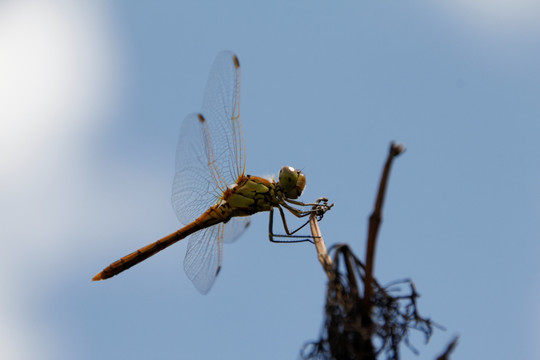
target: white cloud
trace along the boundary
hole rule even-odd
[[[3,260],[0,264],[0,347],[4,357],[13,359],[55,358],[62,347],[58,339],[33,317],[35,311],[28,307],[40,301],[36,297],[56,280],[46,275],[55,269],[42,265],[59,262],[67,254],[57,250],[65,248],[65,237],[60,236],[74,214],[71,205],[79,200],[84,201],[80,188],[85,182],[80,170],[84,166],[86,137],[101,126],[117,91],[118,77],[118,55],[115,51],[114,32],[107,18],[107,3],[100,1],[85,2],[8,0],[0,2],[0,195],[0,212],[3,222],[0,232],[3,245]],[[51,284],[40,281],[51,278]]]
[[[508,34],[518,34],[522,35],[526,32],[531,31],[538,34],[538,22],[540,19],[540,2],[536,0],[450,0],[438,3],[444,6],[450,11],[462,18],[468,25],[476,28],[480,31],[491,32],[497,34],[505,33]]]
[[[108,24],[98,17],[101,2],[91,2],[93,5],[75,6],[66,2],[20,1],[7,1],[0,3],[0,88],[0,170],[2,175],[9,175],[28,168],[28,162],[36,161],[42,151],[52,150],[49,146],[59,139],[65,139],[88,125],[89,116],[85,113],[91,110],[95,104],[102,104],[108,94],[106,83],[110,75],[111,47],[104,29]]]

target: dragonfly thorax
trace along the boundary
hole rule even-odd
[[[278,184],[283,193],[286,198],[297,199],[302,193],[305,187],[306,181],[305,175],[301,171],[294,168],[290,166],[285,166],[280,169],[279,175],[279,179]]]

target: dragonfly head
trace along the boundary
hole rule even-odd
[[[289,166],[285,166],[280,169],[279,175],[279,179],[278,183],[284,194],[288,198],[293,199],[297,199],[302,193],[305,187],[306,181],[305,175],[301,171]]]

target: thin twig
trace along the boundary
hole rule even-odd
[[[450,355],[453,351],[457,345],[459,339],[460,338],[456,336],[448,345],[446,349],[436,360],[446,360],[450,359]]]
[[[379,189],[375,204],[374,210],[369,220],[368,237],[366,255],[366,270],[364,284],[365,288],[363,312],[365,310],[365,316],[368,318],[371,310],[371,297],[373,293],[372,284],[373,278],[376,242],[380,224],[382,221],[382,209],[389,175],[393,159],[406,150],[402,145],[392,142],[388,156],[379,185]]]

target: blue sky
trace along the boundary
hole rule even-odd
[[[322,1],[229,2],[205,1],[117,2],[7,1],[0,2],[0,194],[2,258],[0,265],[0,347],[4,359],[106,359],[119,358],[200,359],[295,358],[304,341],[317,338],[322,322],[325,278],[311,245],[278,245],[267,242],[267,214],[259,214],[240,240],[224,248],[224,266],[210,294],[201,296],[181,270],[186,244],[182,242],[113,279],[94,284],[90,278],[112,261],[179,228],[170,203],[176,141],[183,117],[200,109],[204,86],[214,57],[224,48],[236,52],[242,65],[242,116],[247,149],[247,173],[258,175],[277,173],[283,164],[301,168],[308,178],[304,201],[325,195],[337,204],[320,225],[328,245],[346,241],[362,257],[367,223],[390,140],[404,143],[408,151],[395,162],[377,251],[376,274],[382,283],[403,278],[413,278],[420,293],[419,309],[449,330],[436,332],[429,346],[423,346],[421,336],[413,339],[423,359],[434,358],[455,334],[461,335],[455,358],[536,358],[540,352],[540,268],[539,259],[540,177],[538,137],[540,130],[540,5],[533,0],[499,1],[347,1],[336,4]],[[418,358],[404,348],[403,359]]]

